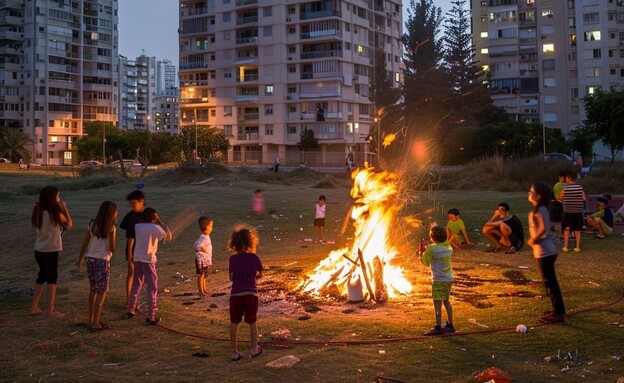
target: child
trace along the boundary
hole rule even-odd
[[[131,211],[126,214],[120,224],[120,229],[125,230],[126,232],[126,252],[127,270],[126,289],[127,299],[129,299],[130,293],[133,283],[134,268],[133,259],[133,254],[135,247],[135,224],[143,222],[143,213],[145,201],[145,194],[140,190],[135,190],[129,194],[126,198],[129,204]]]
[[[250,357],[256,357],[262,353],[262,347],[258,344],[256,323],[257,319],[258,300],[256,280],[262,277],[263,267],[260,258],[255,254],[258,243],[258,235],[250,228],[240,226],[233,229],[229,245],[230,250],[235,253],[229,258],[229,277],[232,282],[232,287],[230,299],[230,325],[231,361],[241,360],[242,356],[237,349],[237,328],[243,317],[250,327],[251,345]]]
[[[101,322],[100,318],[103,304],[109,289],[110,279],[110,260],[115,250],[116,232],[115,222],[118,213],[116,204],[110,201],[103,201],[94,220],[89,223],[88,230],[81,248],[78,261],[78,267],[83,266],[85,255],[87,260],[87,272],[90,285],[89,304],[89,325],[91,332],[95,332],[110,328],[106,324]]]
[[[262,190],[260,189],[255,190],[255,191],[251,201],[252,207],[252,213],[257,216],[261,217],[264,213],[264,202],[262,192]]]
[[[162,223],[156,211],[151,208],[145,208],[143,212],[143,221],[146,223],[139,223],[135,225],[136,239],[136,243],[133,255],[134,271],[133,282],[128,303],[128,318],[134,317],[136,313],[136,307],[141,290],[144,282],[147,282],[148,306],[148,312],[146,320],[150,325],[157,325],[162,319],[154,315],[157,308],[157,300],[158,278],[156,267],[157,258],[156,255],[158,248],[158,241],[162,239],[163,243],[171,239],[172,235],[168,227]]]
[[[460,233],[462,234],[465,240],[465,244],[470,245],[474,244],[469,240],[465,225],[463,221],[460,217],[459,210],[454,208],[448,211],[448,216],[449,220],[446,226],[447,234],[450,243],[453,247],[457,248],[461,247],[462,242],[460,237]]]
[[[451,288],[454,280],[451,263],[452,248],[448,242],[446,229],[440,226],[433,226],[430,231],[430,239],[432,244],[428,246],[421,256],[421,260],[422,264],[431,268],[432,282],[432,294],[435,312],[435,327],[425,332],[424,335],[441,335],[444,333],[454,333],[455,329],[453,325],[452,310],[452,306],[449,300]],[[441,307],[443,303],[447,314],[447,322],[444,328],[441,327]]]
[[[541,317],[540,321],[544,323],[555,323],[564,321],[565,309],[555,270],[555,264],[557,257],[557,249],[553,235],[548,233],[551,224],[549,214],[550,192],[550,188],[546,185],[542,183],[534,183],[531,187],[528,196],[529,202],[534,206],[530,212],[528,218],[530,238],[527,242],[533,249],[533,255],[537,262],[543,279],[546,292],[551,301],[552,307],[552,311]]]
[[[573,170],[566,174],[566,184],[560,194],[562,200],[563,212],[562,227],[564,234],[564,242],[562,251],[566,253],[569,251],[568,246],[570,230],[574,233],[575,243],[574,252],[581,252],[580,246],[581,234],[583,227],[583,216],[584,202],[586,198],[583,187],[576,183],[577,174]]]
[[[317,240],[321,240],[322,242],[323,237],[325,224],[326,202],[326,198],[324,195],[320,195],[318,201],[318,202],[315,206],[315,217],[314,222],[315,232]]]
[[[47,303],[46,314],[55,318],[63,318],[64,314],[55,310],[55,301],[58,273],[58,254],[62,249],[62,232],[67,228],[72,228],[73,223],[65,203],[61,201],[59,190],[53,186],[46,186],[41,190],[38,203],[32,208],[31,223],[36,229],[35,258],[39,267],[39,271],[35,287],[34,296],[30,311],[31,317],[43,313],[39,306],[39,302],[43,294],[43,284],[47,282],[48,299]]]
[[[586,222],[589,227],[598,232],[596,238],[600,239],[604,239],[608,235],[610,235],[613,231],[613,214],[610,208],[606,208],[609,201],[608,197],[601,196],[597,198],[598,211],[592,214],[585,217]]]
[[[196,272],[198,276],[198,288],[200,296],[203,299],[208,293],[206,285],[206,280],[208,269],[212,264],[212,245],[210,235],[213,229],[213,220],[206,217],[200,217],[198,222],[201,233],[202,233],[194,244],[194,248],[196,252],[195,256]]]

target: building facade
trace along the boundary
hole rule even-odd
[[[491,96],[495,105],[503,107],[519,120],[543,123],[548,128],[557,128],[567,135],[586,119],[582,99],[597,89],[621,91],[624,80],[624,0],[471,0],[473,40],[476,48],[476,59],[482,64],[486,64],[491,76],[490,84]]]
[[[0,87],[0,126],[22,128],[34,140],[31,162],[51,165],[74,164],[77,160],[73,146],[76,139],[83,135],[84,124],[91,121],[105,121],[117,124],[117,85],[115,75],[117,68],[118,21],[116,0],[62,0],[52,1],[30,0],[9,0],[0,2],[0,63],[2,67]]]
[[[399,65],[402,57],[402,6],[399,0],[376,0],[365,2],[353,0],[290,1],[264,0],[180,0],[180,126],[211,126],[223,130],[230,142],[228,161],[235,163],[272,163],[278,155],[282,164],[344,165],[347,154],[353,152],[357,163],[368,159],[368,137],[376,110],[369,98],[369,88],[375,66],[375,51],[383,50],[386,70],[392,73],[395,88],[403,80]],[[310,129],[321,146],[313,154],[300,151],[301,133]]]
[[[146,56],[144,54],[132,60],[120,55],[119,84],[120,84],[119,107],[119,127],[123,129],[136,130],[144,130],[153,131],[153,125],[151,119],[154,111],[156,98],[156,58]]]

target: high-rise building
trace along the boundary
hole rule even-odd
[[[119,82],[120,86],[119,107],[119,127],[132,130],[144,130],[153,131],[153,125],[151,119],[155,107],[156,97],[156,58],[147,56],[143,54],[133,60],[120,55]]]
[[[117,124],[117,86],[115,75],[117,70],[118,4],[116,0],[65,0],[47,1],[25,0],[10,0],[0,2],[0,77],[0,126],[21,127],[34,140],[32,161],[41,164],[72,164],[77,162],[73,146],[76,139],[83,135],[85,122],[94,121],[105,121]]]
[[[354,0],[262,0],[180,0],[180,126],[212,126],[223,130],[231,143],[227,161],[246,163],[272,163],[278,155],[282,164],[344,165],[347,154],[353,152],[357,164],[370,159],[367,139],[376,110],[369,98],[369,89],[374,70],[376,57],[383,57],[386,70],[391,73],[394,88],[400,85],[402,75],[399,65],[403,54],[402,39],[402,4],[400,0],[373,0],[365,2]],[[301,133],[307,130],[312,130],[321,147],[313,153],[301,153]]]
[[[586,119],[582,99],[597,89],[622,91],[624,78],[624,0],[471,0],[473,40],[476,48],[476,59],[482,64],[486,64],[491,75],[490,88],[494,104],[503,107],[519,120],[539,122],[550,128],[559,128],[566,135]]]
[[[169,59],[167,59],[157,61],[156,66],[156,91],[157,95],[162,96],[173,96],[177,97],[178,93],[177,70],[176,66]]]

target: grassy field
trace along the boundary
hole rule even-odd
[[[302,171],[288,174],[165,172],[127,180],[111,174],[80,178],[71,173],[37,171],[19,172],[13,167],[0,167],[0,271],[0,330],[1,338],[0,365],[2,382],[109,382],[115,380],[127,382],[373,382],[380,376],[407,382],[472,382],[478,373],[492,366],[507,372],[515,382],[616,382],[624,373],[624,302],[620,302],[624,289],[624,238],[619,233],[600,241],[584,233],[581,253],[559,254],[557,269],[569,315],[564,324],[541,326],[536,319],[549,307],[536,265],[528,248],[515,255],[485,253],[485,239],[478,231],[500,201],[507,201],[524,222],[530,206],[524,193],[462,191],[412,192],[409,204],[402,210],[427,224],[434,221],[446,224],[446,210],[459,207],[475,246],[454,252],[453,263],[456,279],[452,297],[457,335],[431,338],[420,335],[433,325],[433,306],[429,298],[429,271],[421,265],[414,251],[424,229],[393,228],[401,263],[415,290],[409,295],[384,304],[351,303],[338,299],[311,299],[297,295],[293,287],[331,251],[350,244],[350,232],[338,236],[343,219],[351,204],[348,179]],[[86,326],[88,287],[86,272],[74,266],[89,219],[94,216],[101,201],[109,199],[120,205],[120,220],[128,209],[124,198],[139,182],[143,184],[148,206],[154,207],[174,230],[174,240],[160,247],[158,266],[161,327],[148,326],[141,318],[125,319],[125,262],[122,250],[115,253],[111,263],[111,288],[102,314],[112,329],[91,334]],[[261,241],[258,251],[267,270],[260,282],[259,330],[264,347],[263,355],[231,363],[229,353],[228,279],[226,241],[231,227],[240,221],[258,226]],[[48,184],[58,185],[73,217],[75,228],[64,235],[64,249],[60,257],[57,308],[68,315],[60,320],[28,316],[37,268],[33,255],[34,232],[28,219],[39,189]],[[213,296],[203,302],[197,298],[192,245],[199,234],[195,221],[202,214],[216,220],[213,235],[214,263],[208,284]],[[327,239],[336,243],[324,244],[305,241],[313,238],[313,208],[319,194],[327,195],[328,208]],[[251,195],[256,188],[263,189],[267,214],[262,220],[249,216]],[[290,368],[278,369],[265,366],[268,362],[291,354],[301,360]],[[289,342],[272,343],[271,332],[287,328],[292,334]],[[248,327],[239,327],[240,352],[248,352]],[[513,331],[519,323],[530,327],[525,335]],[[203,185],[189,185],[210,176],[215,178]],[[123,231],[117,247],[123,250]]]

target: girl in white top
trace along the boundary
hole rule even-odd
[[[59,319],[65,315],[55,310],[55,299],[58,274],[58,254],[62,249],[62,240],[61,235],[64,230],[72,227],[73,223],[66,206],[61,200],[58,188],[51,186],[46,186],[41,190],[38,203],[34,206],[31,217],[31,223],[36,229],[35,252],[35,258],[39,267],[39,272],[36,281],[33,300],[30,311],[31,316],[38,315],[44,312],[39,307],[39,302],[43,294],[43,284],[47,284],[48,297],[47,302],[46,314]]]
[[[81,267],[84,262],[85,256],[87,261],[87,273],[90,284],[89,305],[89,326],[92,332],[98,331],[109,328],[107,324],[100,321],[101,312],[106,295],[109,289],[110,279],[110,260],[115,249],[116,233],[115,221],[117,217],[118,211],[116,204],[110,201],[104,201],[100,206],[96,218],[89,223],[88,230],[82,245],[78,261],[78,267]]]

